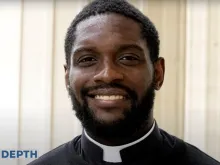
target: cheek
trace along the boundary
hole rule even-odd
[[[131,87],[132,85],[134,92],[135,90],[137,94],[139,99],[143,97],[145,94],[145,93],[151,84],[153,79],[151,78],[153,77],[152,74],[151,75],[149,71],[145,71],[139,72],[141,71],[135,71],[137,72],[133,71],[135,72],[130,73],[128,77],[130,82],[131,82]]]
[[[80,71],[74,70],[73,72],[73,69],[70,73],[69,77],[70,85],[73,90],[75,94],[77,99],[80,100],[81,100],[80,92],[81,90],[89,80],[88,78],[89,76],[87,74],[83,73]]]

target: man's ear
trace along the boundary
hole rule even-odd
[[[154,62],[154,86],[155,90],[159,90],[160,89],[162,85],[164,80],[165,70],[165,62],[164,58],[160,57]]]
[[[68,64],[64,64],[65,77],[65,81],[66,89],[68,89],[69,85],[69,69],[67,65]]]

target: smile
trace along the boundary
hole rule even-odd
[[[112,101],[113,100],[121,100],[125,99],[125,97],[121,95],[95,95],[95,97],[94,98],[98,100]]]
[[[122,110],[130,107],[130,100],[129,96],[125,90],[117,88],[101,88],[88,92],[87,97],[88,95],[88,104],[95,109],[104,110],[108,110],[113,109]]]

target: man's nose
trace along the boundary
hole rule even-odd
[[[94,77],[94,81],[97,82],[102,82],[106,83],[117,82],[123,80],[124,76],[123,75],[116,66],[108,64],[105,65],[101,68],[99,73],[97,73]]]

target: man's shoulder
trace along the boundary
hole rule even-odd
[[[220,165],[220,162],[219,162],[204,152],[199,149],[193,145],[185,142],[186,148],[186,157],[189,163],[192,164],[196,164],[196,163],[200,165],[200,164],[203,165]]]
[[[77,151],[79,143],[81,136],[77,136],[77,137],[70,141],[61,145],[46,153],[41,156],[37,159],[29,163],[28,165],[63,165],[67,165],[71,164],[73,158],[77,159],[78,151]]]
[[[193,145],[188,143],[177,137],[169,134],[166,131],[162,130],[161,129],[161,133],[164,138],[166,142],[172,149],[171,155],[170,153],[171,158],[169,159],[172,159],[177,162],[181,161],[182,164],[187,165],[220,165],[220,163],[216,160]]]

